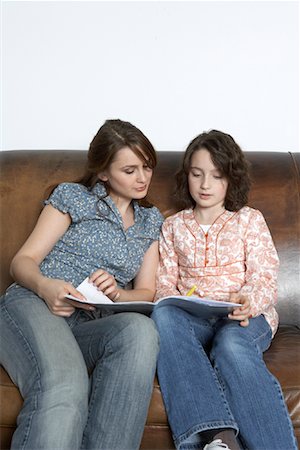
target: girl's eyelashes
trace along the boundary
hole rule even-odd
[[[191,172],[192,176],[198,178],[204,175],[203,174],[202,172],[195,172],[192,170]],[[219,179],[223,179],[224,177],[220,174],[216,174],[212,175],[214,177],[212,178]]]

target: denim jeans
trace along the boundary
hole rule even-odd
[[[0,324],[1,334],[0,361],[18,387],[24,399],[24,404],[17,421],[17,428],[13,436],[12,449],[45,450],[74,450],[79,449],[102,450],[129,450],[138,449],[141,441],[151,395],[158,351],[158,337],[153,321],[145,316],[133,313],[122,313],[92,320],[91,314],[78,309],[68,320],[52,314],[44,302],[32,292],[15,284],[0,300]]]
[[[213,430],[233,429],[239,437],[245,448],[252,450],[291,450],[297,448],[292,426],[284,401],[279,383],[266,367],[261,354],[269,347],[271,340],[271,329],[263,316],[251,319],[249,327],[241,327],[238,322],[227,319],[213,320],[199,319],[176,307],[163,306],[154,311],[152,317],[156,324],[160,335],[160,351],[158,359],[158,375],[163,397],[175,444],[177,449],[192,449],[203,448],[203,436]]]

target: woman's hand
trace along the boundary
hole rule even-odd
[[[234,308],[233,312],[227,316],[229,319],[236,320],[240,321],[240,325],[244,327],[248,326],[249,324],[249,318],[251,318],[251,316],[250,312],[251,308],[250,301],[248,297],[239,293],[232,293],[229,300],[230,302],[239,303],[242,305],[239,307]]]
[[[92,274],[89,278],[89,281],[101,291],[108,297],[113,301],[116,301],[120,296],[120,292],[118,291],[117,284],[115,279],[112,275],[105,271],[101,269],[98,269],[97,271]]]
[[[95,307],[91,306],[92,305],[76,302],[75,302],[65,297],[66,294],[70,294],[82,300],[86,300],[80,292],[76,290],[72,284],[67,282],[63,280],[55,279],[44,278],[40,284],[40,287],[38,295],[43,298],[47,305],[50,311],[54,314],[58,316],[67,317],[71,316],[75,312],[75,307],[87,310],[95,310]]]

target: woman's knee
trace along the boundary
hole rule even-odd
[[[37,397],[40,399],[39,403],[42,409],[43,407],[48,408],[51,404],[54,407],[61,407],[68,411],[78,412],[81,415],[86,415],[88,406],[89,390],[89,383],[87,374],[80,371],[79,367],[69,372],[68,376],[63,379],[60,377],[61,373],[60,369],[54,370],[55,375],[51,377],[44,376],[41,380],[42,382],[42,387],[41,392],[37,393]]]
[[[124,342],[131,342],[131,346],[144,349],[145,352],[157,353],[158,349],[158,333],[154,321],[150,318],[141,314],[128,314],[127,320],[127,324],[122,331],[122,338]]]
[[[135,367],[135,370],[142,370],[147,371],[151,370],[155,367],[159,350],[159,339],[157,330],[153,320],[148,317],[141,314],[129,313],[115,315],[117,321],[119,319],[119,332],[115,334],[108,344],[111,351],[123,361],[125,359],[130,364]]]
[[[72,360],[72,350],[64,362],[63,358],[57,358],[58,354],[53,357],[46,353],[43,356],[35,354],[33,358],[25,360],[22,368],[14,369],[20,390],[24,398],[37,395],[47,399],[53,399],[59,402],[64,401],[80,406],[85,404],[88,398],[89,386],[89,379],[86,366],[80,354],[80,357],[75,353]]]
[[[32,298],[33,308],[26,296],[23,303],[23,308],[16,302],[12,305],[2,305],[0,314],[1,326],[1,339],[0,354],[1,362],[8,372],[15,383],[19,388],[24,398],[38,393],[59,391],[64,392],[83,392],[86,396],[88,392],[88,379],[87,370],[81,352],[71,331],[64,320],[51,314],[44,306],[42,300]],[[37,318],[36,309],[40,312]]]

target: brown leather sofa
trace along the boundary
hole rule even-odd
[[[247,156],[252,164],[253,182],[249,204],[263,212],[269,226],[279,253],[281,264],[279,279],[279,294],[278,309],[281,324],[271,347],[265,354],[265,360],[271,372],[278,378],[281,383],[297,437],[300,443],[300,257],[300,198],[299,187],[300,153],[248,152]],[[1,172],[1,229],[1,294],[12,281],[9,272],[9,265],[13,256],[32,230],[42,206],[42,201],[48,186],[64,181],[75,180],[83,173],[86,151],[10,151],[0,152]],[[174,174],[182,156],[182,152],[159,152],[159,163],[155,173],[151,190],[152,200],[161,210],[167,216],[177,210],[171,196],[174,182]],[[156,379],[141,448],[150,450],[174,448],[158,384]],[[21,396],[4,369],[0,366],[0,397],[1,405],[0,424],[1,450],[8,449],[22,402]]]

